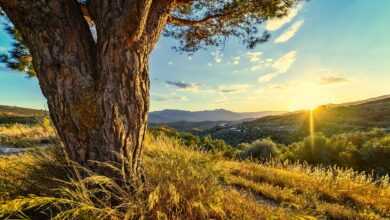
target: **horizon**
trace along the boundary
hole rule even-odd
[[[197,112],[216,111],[220,110],[227,111],[235,113],[251,113],[272,112],[277,112],[290,113],[304,111],[313,110],[313,108],[305,108],[289,111],[275,110],[269,109],[271,110],[251,111],[243,111],[245,112],[234,111],[230,109],[222,108],[194,110],[178,109],[166,108],[168,109],[154,110],[155,111],[150,110],[149,113],[155,112],[168,111],[176,111]],[[316,106],[313,107],[316,108],[323,106],[334,105],[347,105],[351,103],[363,101],[361,102],[368,102],[375,101],[370,99],[378,99],[376,98],[382,99],[380,98],[386,99],[390,98],[390,94],[384,94],[378,96],[366,98],[365,99],[353,100],[347,102],[339,103],[326,103]],[[28,107],[13,105],[5,105],[0,103],[0,107],[3,106],[9,107],[24,108],[34,110],[48,111],[48,109],[38,108]]]
[[[374,3],[362,0],[347,1],[327,0],[309,1],[294,10],[286,18],[270,21],[262,26],[273,34],[271,40],[251,50],[245,48],[237,41],[231,39],[223,49],[211,48],[191,55],[178,53],[171,49],[177,42],[163,37],[152,55],[151,64],[151,105],[150,112],[168,109],[175,109],[189,111],[198,111],[214,109],[224,109],[235,112],[286,111],[294,111],[331,103],[343,103],[375,97],[390,93],[390,89],[386,84],[390,79],[390,64],[386,61],[390,54],[390,32],[387,27],[390,16],[387,12],[390,2],[385,0],[378,1]],[[23,74],[12,71],[0,64],[0,104],[47,110],[46,101],[41,93],[36,79],[27,78]],[[7,51],[12,42],[10,38],[1,27],[0,36],[0,53]],[[331,19],[320,14],[331,13]]]

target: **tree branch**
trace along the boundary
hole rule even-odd
[[[188,26],[204,24],[213,20],[218,19],[223,19],[233,14],[233,12],[229,12],[221,14],[210,15],[198,20],[194,20],[181,18],[170,15],[168,19],[168,23],[179,26]]]

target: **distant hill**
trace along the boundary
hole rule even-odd
[[[350,103],[339,105],[325,105],[317,108],[313,113],[314,121],[315,131],[329,135],[346,132],[353,131],[365,130],[373,128],[381,128],[390,131],[390,97],[386,96],[382,96],[382,98],[376,98],[365,100],[358,102]],[[291,113],[275,116],[269,116],[235,125],[223,127],[219,126],[197,133],[201,135],[210,135],[216,138],[224,139],[228,143],[234,145],[244,142],[250,142],[260,138],[272,137],[272,139],[282,143],[291,143],[299,140],[309,135],[310,111],[299,111]]]
[[[182,121],[189,122],[216,122],[237,121],[247,119],[254,119],[270,115],[278,115],[286,112],[274,111],[252,112],[246,112],[242,113],[234,112],[223,109],[215,109],[217,110],[195,111],[173,110],[166,110],[151,112],[149,114],[149,123],[167,123],[184,122]]]
[[[15,123],[27,124],[31,124],[36,123],[39,119],[40,118],[48,114],[47,113],[46,111],[34,109],[26,108],[11,106],[0,105],[0,124]]]

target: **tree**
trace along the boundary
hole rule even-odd
[[[149,104],[149,89],[148,66],[149,56],[161,34],[178,39],[180,43],[176,50],[193,53],[197,50],[211,45],[220,46],[230,37],[239,37],[250,48],[269,39],[269,33],[260,31],[258,24],[272,18],[285,16],[291,8],[295,6],[299,0],[91,0],[87,1],[67,0],[0,0],[0,6],[14,26],[10,29],[21,43],[13,49],[24,52],[11,54],[13,57],[3,56],[3,61],[8,62],[10,67],[26,70],[31,74],[36,74],[43,93],[47,100],[51,118],[70,158],[102,174],[111,175],[106,170],[90,161],[111,162],[122,164],[127,180],[138,181],[141,175],[141,163],[142,145],[147,125],[147,115]],[[91,25],[96,28],[97,39],[94,38],[90,30]]]

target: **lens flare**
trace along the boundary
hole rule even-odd
[[[312,109],[310,111],[310,126],[309,124],[310,128],[310,132],[311,146],[314,147],[315,141],[315,131],[314,116],[314,111],[316,110]]]

